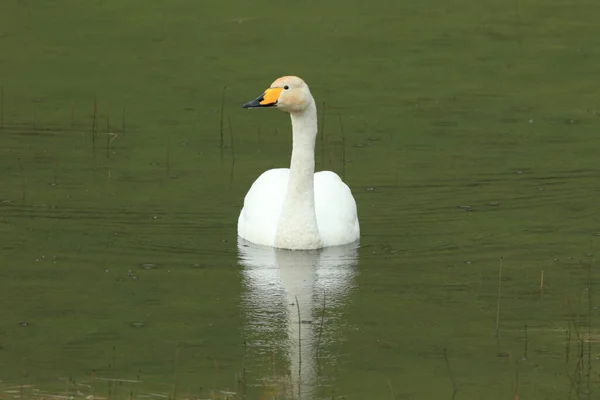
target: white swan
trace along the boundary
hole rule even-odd
[[[328,171],[314,172],[315,165],[314,156],[317,131],[317,111],[315,102],[306,83],[300,78],[293,76],[285,76],[274,81],[269,89],[256,99],[243,105],[244,108],[275,107],[287,112],[291,115],[293,135],[293,146],[290,169],[274,169],[264,172],[253,184],[246,196],[238,221],[238,235],[244,239],[254,243],[278,248],[298,250],[314,249],[351,243],[359,239],[360,231],[355,201],[348,187],[335,172]]]

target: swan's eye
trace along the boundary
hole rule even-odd
[[[285,90],[288,90],[289,88],[288,84],[287,86],[286,84],[284,87]]]

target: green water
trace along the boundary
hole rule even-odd
[[[156,393],[179,397],[224,397],[227,390],[255,399],[283,398],[286,390],[306,398],[389,399],[592,399],[598,396],[598,249],[600,238],[600,169],[598,161],[600,110],[600,3],[588,0],[448,1],[221,1],[56,1],[6,0],[0,3],[0,398],[35,397],[37,392],[118,398]],[[345,177],[357,200],[362,230],[360,248],[318,253],[278,253],[237,246],[236,223],[243,196],[260,172],[289,163],[289,117],[275,110],[243,111],[239,105],[256,97],[279,75],[297,74],[307,80],[325,118],[317,146],[317,169],[332,169]]]

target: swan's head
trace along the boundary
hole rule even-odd
[[[305,82],[301,78],[294,76],[286,76],[276,79],[266,91],[257,98],[241,106],[244,108],[275,107],[287,112],[292,113],[302,112],[308,108],[314,101],[309,89]]]

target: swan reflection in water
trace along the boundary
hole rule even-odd
[[[314,398],[317,385],[317,354],[322,360],[325,347],[337,349],[340,338],[340,313],[354,284],[357,263],[358,243],[307,251],[291,251],[256,245],[238,237],[239,262],[242,266],[243,287],[242,302],[246,320],[245,333],[249,351],[248,368],[251,380],[256,377],[256,372],[273,363],[273,356],[284,356],[289,368],[283,372],[281,366],[267,377],[262,377],[262,381],[284,382],[288,390],[293,390],[293,398]],[[321,316],[324,311],[325,315],[321,328]]]

